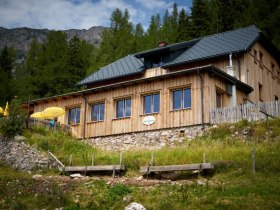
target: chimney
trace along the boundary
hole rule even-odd
[[[164,41],[159,41],[158,44],[159,49],[160,47],[164,47],[168,45],[168,43]]]

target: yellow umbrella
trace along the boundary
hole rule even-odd
[[[9,111],[8,113],[9,106],[8,108],[8,103],[7,101],[6,106],[4,112],[3,116],[4,115],[5,116],[9,116]]]
[[[36,112],[34,113],[29,117],[41,119],[45,119],[45,117],[41,115],[43,114],[40,112]]]
[[[52,118],[60,116],[65,114],[65,110],[63,108],[57,107],[50,107],[48,108],[47,108],[43,111],[41,112],[42,116],[46,117],[47,118]]]
[[[0,108],[0,114],[3,114],[4,112],[3,108],[1,106]]]

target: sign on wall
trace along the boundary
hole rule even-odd
[[[147,116],[143,118],[143,124],[146,125],[150,125],[154,123],[155,121],[155,117],[153,116]]]

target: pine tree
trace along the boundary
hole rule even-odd
[[[14,56],[13,49],[6,47],[4,47],[0,54],[0,100],[0,104],[5,104],[6,101],[10,101],[13,97],[15,93],[16,89],[15,91],[13,72],[14,64],[15,57]]]
[[[209,34],[210,32],[210,21],[211,19],[209,13],[208,7],[205,1],[203,0],[193,0],[193,3],[191,11],[191,34],[192,38],[196,38],[204,36]]]
[[[103,34],[101,43],[98,50],[97,49],[96,55],[94,61],[94,66],[91,68],[95,70],[108,64],[116,60],[129,54],[134,53],[133,48],[133,25],[129,20],[130,16],[127,8],[123,13],[120,9],[116,9],[112,14],[110,20],[111,20],[110,29],[106,30]]]
[[[160,35],[161,23],[161,19],[159,14],[155,14],[157,15],[152,15],[150,22],[150,24],[147,31],[146,42],[147,48],[153,48],[157,47],[157,45],[160,40]]]
[[[180,42],[189,40],[190,39],[191,39],[190,23],[189,18],[187,14],[184,9],[182,9],[179,14],[178,26],[176,36],[176,42]]]

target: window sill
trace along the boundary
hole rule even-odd
[[[121,120],[127,119],[131,119],[131,117],[121,117],[119,118],[113,118],[112,121]]]
[[[104,123],[104,119],[103,121],[92,121],[86,123],[88,124],[93,124],[100,123]]]
[[[141,116],[146,116],[155,115],[159,115],[160,113],[161,112],[156,112],[156,113],[142,114],[138,115]]]
[[[173,112],[184,111],[188,111],[192,109],[190,108],[186,108],[182,109],[171,110],[168,112]]]
[[[80,126],[80,124],[68,124],[68,126],[75,127]]]

